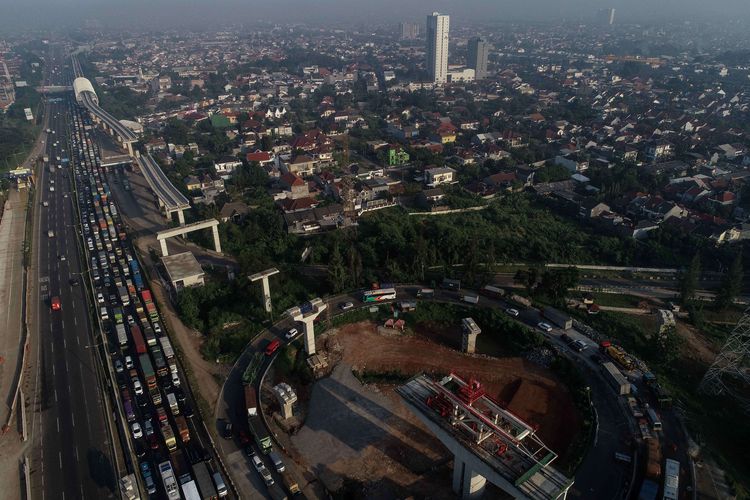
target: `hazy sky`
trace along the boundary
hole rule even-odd
[[[259,19],[274,22],[291,22],[370,23],[397,22],[401,20],[422,20],[426,14],[434,10],[452,15],[457,20],[527,20],[540,21],[579,20],[591,18],[596,9],[609,6],[617,8],[617,20],[623,22],[641,22],[690,19],[697,20],[713,18],[750,19],[750,0],[263,0],[8,0],[0,0],[0,26],[22,28],[29,26],[72,25],[81,16],[123,26],[146,23],[151,27],[162,25],[172,27],[186,24],[193,28],[202,23],[249,22]]]

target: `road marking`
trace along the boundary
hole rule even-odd
[[[54,390],[54,394],[55,402],[58,402],[58,397],[56,387]]]
[[[75,326],[77,326],[77,320],[75,316],[74,315],[74,319],[73,321]]]
[[[64,349],[67,349],[66,339],[64,338],[63,337]]]
[[[72,427],[75,427],[75,420],[74,413],[71,413],[72,425]]]
[[[55,366],[53,362],[52,368],[53,374],[54,377],[56,373],[56,371]]]
[[[62,459],[61,452],[58,453],[59,461],[59,466],[62,471]],[[64,491],[63,493],[63,499],[64,497]]]
[[[59,434],[60,430],[60,426],[59,417],[57,417],[56,420],[57,431]]]
[[[78,344],[80,347],[80,340],[78,335],[76,335],[77,346]]]

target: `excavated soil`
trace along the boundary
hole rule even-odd
[[[341,327],[320,343],[336,345],[336,365],[329,377],[322,379],[313,386],[307,423],[292,440],[300,453],[325,484],[333,489],[343,484],[344,477],[364,483],[366,493],[371,499],[410,495],[450,498],[451,456],[401,401],[391,384],[362,385],[351,376],[351,371],[362,373],[398,373],[407,376],[423,373],[442,375],[453,372],[465,378],[474,377],[483,384],[488,394],[507,406],[509,410],[539,429],[537,435],[552,449],[562,456],[579,432],[580,420],[569,393],[549,371],[521,358],[496,358],[479,355],[466,355],[448,347],[448,338],[429,340],[424,336],[384,334],[373,323],[363,322]],[[351,426],[357,419],[362,428]]]

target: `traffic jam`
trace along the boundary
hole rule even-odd
[[[185,390],[173,348],[161,322],[156,305],[126,232],[116,205],[111,198],[106,171],[102,166],[91,135],[92,125],[86,111],[71,103],[73,130],[72,162],[74,170],[74,183],[78,203],[84,260],[88,268],[83,274],[93,289],[93,303],[99,324],[106,339],[119,392],[118,405],[121,417],[127,424],[143,484],[151,498],[186,499],[202,499],[228,496],[228,490],[221,472],[204,446],[197,428],[201,425]],[[56,297],[51,306],[53,310],[60,310],[60,299]]]

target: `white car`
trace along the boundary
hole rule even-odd
[[[103,295],[100,291],[100,293],[97,293],[97,302],[100,304],[104,304],[105,302],[105,300]]]
[[[132,381],[135,393],[138,395],[142,395],[144,392],[143,387],[140,381],[139,380],[134,378]]]
[[[158,322],[154,322],[153,325],[153,329],[156,334],[160,335],[162,334],[162,330],[160,325]]]
[[[172,384],[175,386],[180,386],[180,379],[177,373],[173,372],[171,372],[171,376]]]
[[[553,328],[552,326],[545,322],[541,322],[537,324],[537,327],[547,333],[551,332]]]
[[[285,338],[288,340],[290,340],[294,338],[299,333],[297,329],[296,328],[292,328],[285,334]]]
[[[48,207],[49,206],[49,202],[45,200],[45,202],[44,200],[42,204],[44,207]]]
[[[506,314],[513,317],[518,317],[519,315],[519,311],[516,309],[513,308],[509,308],[505,310]]]
[[[125,365],[128,370],[133,368],[134,366],[133,360],[132,360],[131,356],[126,356],[125,359]]]
[[[353,308],[354,306],[355,305],[351,302],[346,302],[341,304],[340,305],[340,309],[343,311],[345,311]]]
[[[139,423],[135,421],[132,425],[132,431],[134,439],[138,439],[143,437],[143,432],[141,427]]]

